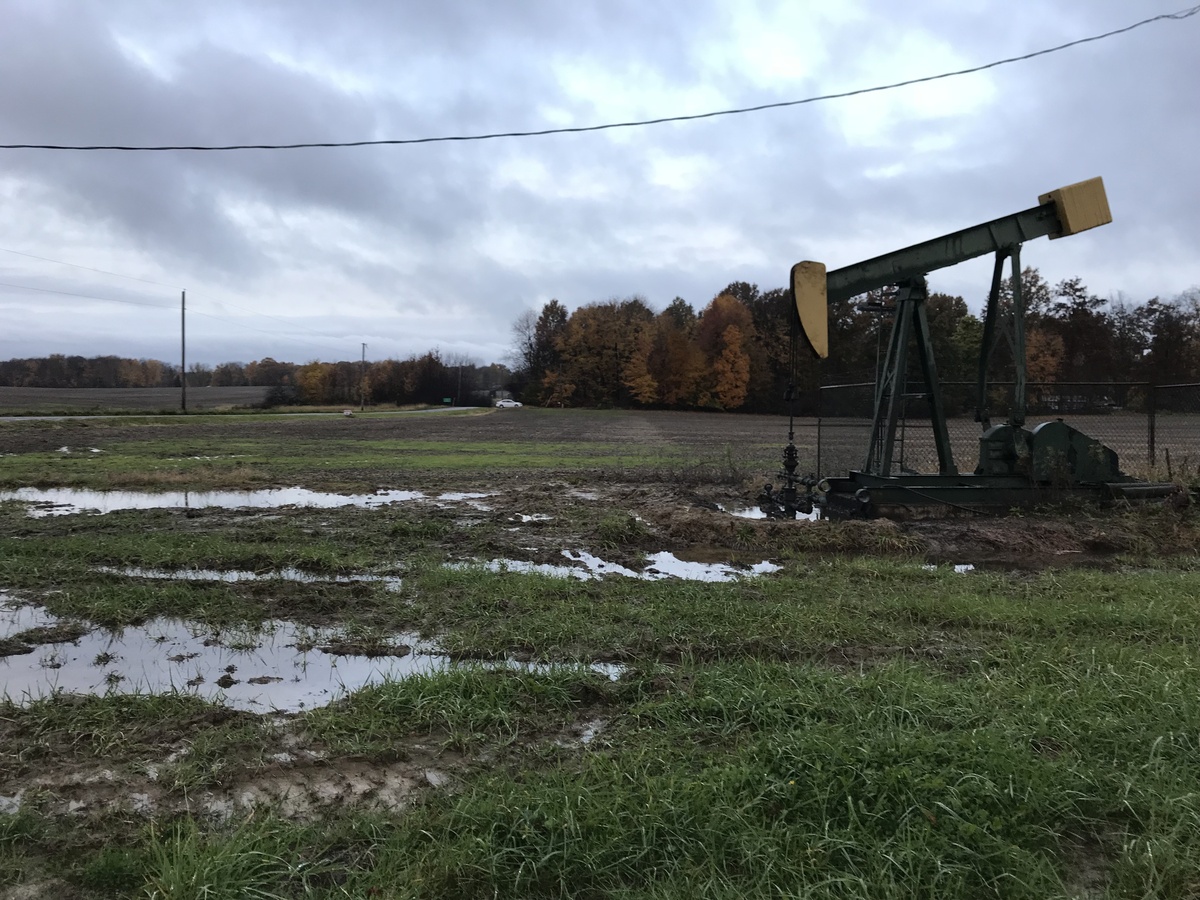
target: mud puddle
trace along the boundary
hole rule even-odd
[[[88,773],[43,774],[12,794],[0,795],[0,815],[18,814],[30,794],[37,796],[36,806],[42,814],[81,816],[95,810],[123,809],[142,816],[200,814],[218,821],[240,818],[263,806],[291,819],[310,820],[340,808],[359,807],[396,812],[405,809],[423,792],[452,785],[455,775],[432,765],[423,766],[408,761],[385,765],[341,759],[334,764],[315,755],[293,760],[291,754],[280,752],[266,770],[222,788],[199,790],[183,797],[161,784],[157,765],[148,765],[150,777],[104,769]],[[169,778],[170,763],[162,766]],[[434,754],[427,754],[435,764]]]
[[[781,567],[766,560],[744,568],[722,563],[711,563],[684,561],[667,551],[650,555],[646,566],[640,571],[606,561],[585,551],[563,550],[562,555],[571,563],[567,565],[544,564],[510,559],[496,559],[484,562],[450,564],[452,568],[460,569],[480,565],[492,572],[514,572],[540,574],[558,578],[571,578],[579,580],[592,580],[611,575],[652,581],[673,578],[684,580],[708,582],[727,582],[779,571]]]
[[[428,500],[427,494],[417,491],[390,490],[360,495],[337,494],[294,487],[287,488],[234,491],[102,491],[67,488],[24,488],[0,492],[0,501],[15,501],[28,504],[28,516],[35,517],[69,515],[87,512],[102,514],[123,510],[222,508],[229,509],[271,509],[289,507],[328,509],[345,507],[378,508],[398,503]],[[462,499],[477,504],[479,495],[462,495]],[[442,495],[438,500],[450,503],[456,495]]]
[[[231,708],[259,712],[294,712],[323,705],[367,685],[443,670],[459,664],[417,634],[397,634],[368,641],[338,629],[313,628],[286,621],[270,621],[257,628],[217,630],[182,620],[163,618],[120,630],[88,629],[78,623],[63,622],[39,606],[18,606],[0,597],[0,646],[8,655],[0,657],[0,680],[4,695],[14,702],[25,702],[58,692],[84,694],[184,692],[218,702]],[[541,672],[553,665],[503,660],[491,664]],[[613,680],[620,676],[622,667],[598,663],[593,670]]]
[[[718,509],[735,517],[760,520],[769,518],[766,513],[760,506],[728,508],[718,503]],[[804,514],[798,513],[792,521],[809,521],[813,522],[820,521],[820,509],[814,508],[810,513]],[[790,521],[785,519],[777,521]]]
[[[366,574],[336,575],[319,575],[288,567],[279,570],[264,572],[255,572],[243,570],[218,570],[196,569],[165,570],[135,567],[104,567],[98,567],[93,571],[127,577],[157,580],[235,583],[257,581],[285,581],[309,584],[326,583],[340,584],[361,583],[380,583],[388,590],[397,591],[402,588],[402,579],[398,576]]]
[[[492,493],[476,492],[444,492],[434,498],[438,505],[444,507],[451,504],[464,504],[479,511],[486,512],[493,512],[493,507],[481,501],[496,496]]]

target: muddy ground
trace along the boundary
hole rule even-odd
[[[410,468],[400,451],[392,464],[341,469],[335,465],[311,469],[300,479],[277,479],[279,485],[346,490],[414,490],[433,496],[441,492],[489,492],[490,517],[556,513],[581,503],[581,493],[598,507],[624,508],[656,524],[657,535],[669,537],[669,545],[657,548],[703,555],[713,546],[729,549],[729,533],[739,530],[738,544],[750,549],[756,543],[750,532],[766,538],[809,527],[807,523],[772,523],[710,515],[713,510],[752,507],[762,484],[775,480],[780,452],[788,434],[786,417],[674,412],[551,410],[525,408],[425,414],[391,413],[350,418],[321,414],[241,418],[173,418],[160,424],[128,424],[119,419],[0,424],[0,454],[51,453],[68,446],[103,451],[131,443],[169,441],[198,454],[219,454],[228,441],[259,441],[286,447],[300,441],[346,448],[356,441],[431,442],[442,449],[458,443],[473,457],[456,470]],[[1188,518],[1181,515],[1136,524],[1078,504],[1039,514],[987,516],[953,513],[910,523],[868,522],[845,524],[826,549],[862,553],[896,541],[905,553],[931,560],[1028,570],[1065,565],[1102,564],[1132,551],[1169,555],[1194,552]],[[601,447],[610,460],[598,466],[543,467],[527,473],[489,465],[489,457],[476,445],[505,443],[588,449]],[[797,420],[797,437],[802,467],[815,467],[815,427],[812,420]],[[613,450],[630,453],[629,465],[611,465]],[[570,536],[554,533],[553,552],[571,544]],[[826,451],[838,434],[825,434]],[[814,551],[823,541],[814,535]],[[1171,504],[1178,513],[1180,497]]]
[[[97,459],[135,458],[131,448],[160,443],[165,470],[122,469],[113,487],[180,490],[199,470],[170,471],[171,460],[211,460],[202,488],[299,487],[340,492],[413,491],[377,539],[383,560],[389,539],[410,539],[420,552],[439,562],[498,559],[548,566],[570,565],[563,551],[595,553],[610,564],[641,572],[648,555],[668,551],[679,560],[746,567],[768,560],[786,560],[798,580],[810,560],[891,558],[924,577],[916,563],[1015,572],[1020,580],[1057,567],[1127,570],[1150,561],[1196,556],[1200,543],[1196,510],[1178,503],[1103,510],[1080,504],[993,517],[962,513],[911,521],[771,521],[747,516],[763,483],[772,479],[786,435],[786,419],[713,414],[519,409],[359,416],[183,417],[151,423],[107,419],[0,424],[0,454]],[[307,821],[351,805],[390,815],[441,791],[458,791],[483,773],[556,764],[620,736],[621,712],[647,696],[687,695],[689,677],[678,666],[714,658],[806,659],[851,677],[893,658],[921,659],[953,679],[975,670],[988,629],[969,622],[954,634],[940,617],[915,640],[886,635],[834,639],[818,629],[804,645],[780,633],[741,634],[737,645],[709,619],[694,624],[699,641],[671,624],[628,639],[618,654],[570,657],[583,666],[561,678],[558,706],[529,686],[530,710],[506,709],[469,727],[420,720],[421,697],[396,714],[368,687],[323,709],[292,707],[286,713],[215,707],[200,699],[140,693],[54,697],[0,714],[0,814],[34,810],[49,820],[111,827],[118,816],[131,834],[145,821],[189,815],[219,822],[239,822],[261,805]],[[380,642],[381,628],[418,626],[414,596],[393,597],[381,583],[336,583],[352,570],[304,568],[317,585],[276,575],[289,562],[264,543],[260,560],[236,587],[247,606],[277,603],[277,617],[312,627],[335,626],[353,617],[362,633],[290,645],[314,658],[341,657],[384,665],[420,654],[418,645]],[[248,540],[257,527],[288,525],[284,538],[355,542],[367,512],[205,507],[146,512],[132,527],[184,539],[227,535]],[[544,661],[539,649],[487,636],[488,618],[539,600],[513,591],[481,613],[475,648],[469,627],[444,655],[515,667],[462,674],[446,695],[482,697],[525,663]],[[102,516],[28,518],[9,509],[6,540],[68,544],[76,530],[114,545],[134,519]],[[68,625],[40,624],[0,641],[0,656],[41,653],[52,667],[58,653],[34,648],[79,644],[81,633]],[[48,567],[29,576],[45,583],[45,595],[0,583],[0,602],[52,602],[53,592],[84,590]],[[207,676],[224,687],[279,681],[278,674],[224,658]],[[620,590],[613,575],[602,583],[563,588],[563,594],[617,595],[633,621],[640,599]],[[249,484],[244,469],[221,461],[233,442],[266,448]],[[510,447],[545,456],[529,466],[495,465],[499,449]],[[312,453],[311,466],[270,469],[270,453],[295,454]],[[134,588],[160,584],[121,569],[127,558],[102,560]],[[455,465],[413,465],[422,445]],[[87,590],[111,587],[89,558]],[[741,596],[747,605],[777,603],[750,590]],[[61,883],[33,896],[72,895]],[[100,678],[109,661],[90,648]],[[164,636],[156,653],[178,653]],[[382,455],[354,455],[369,443]],[[408,572],[370,572],[375,580]],[[813,448],[799,438],[805,460]]]
[[[126,410],[171,411],[180,408],[181,394],[179,388],[37,388],[0,386],[0,410],[40,411],[51,412],[57,410]],[[189,388],[187,399],[189,409],[194,410],[260,406],[265,400],[269,387],[232,387]]]

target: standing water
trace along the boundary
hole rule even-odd
[[[392,490],[360,495],[344,495],[294,487],[287,488],[235,491],[176,491],[156,492],[134,491],[102,491],[67,488],[36,489],[26,488],[0,492],[0,502],[15,501],[29,504],[28,515],[35,517],[93,512],[103,514],[120,510],[225,508],[230,509],[271,509],[285,507],[319,508],[326,509],[346,507],[377,508],[399,503],[426,499],[422,492]]]

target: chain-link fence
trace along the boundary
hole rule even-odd
[[[1200,467],[1200,385],[1155,386],[1145,383],[1059,383],[1026,383],[1027,428],[1057,418],[1116,451],[1123,471],[1142,476],[1188,477]],[[825,474],[838,474],[864,467],[871,435],[876,389],[875,383],[827,386],[820,390],[818,437],[819,470]],[[923,385],[913,385],[904,392],[893,458],[892,472],[935,473],[939,469],[930,409]],[[975,384],[947,383],[942,385],[949,437],[956,466],[960,472],[973,472],[978,462],[978,440],[982,430],[975,418]],[[989,390],[988,403],[992,424],[1005,422],[1013,403],[1014,383],[993,383]]]
[[[850,471],[863,469],[867,454],[872,425],[875,391],[874,382],[822,387],[819,392],[817,419],[817,472],[822,475],[842,475]]]
[[[1200,384],[1156,385],[1149,394],[1150,430],[1148,453],[1151,473],[1157,477],[1194,481],[1200,476]]]

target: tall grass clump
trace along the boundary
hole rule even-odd
[[[313,711],[306,716],[306,728],[340,752],[394,758],[398,739],[409,735],[441,733],[454,745],[465,746],[483,741],[505,744],[570,722],[579,708],[605,702],[611,687],[606,680],[584,667],[566,666],[545,672],[523,672],[469,664],[454,667],[443,672],[419,675],[362,689],[335,705]]]
[[[191,820],[183,820],[161,830],[152,828],[145,850],[145,881],[142,895],[153,900],[215,900],[219,898],[244,898],[248,900],[277,900],[306,893],[306,882],[324,868],[324,864],[310,864],[289,845],[290,829],[270,821],[263,824],[248,822],[230,831],[205,833]]]

